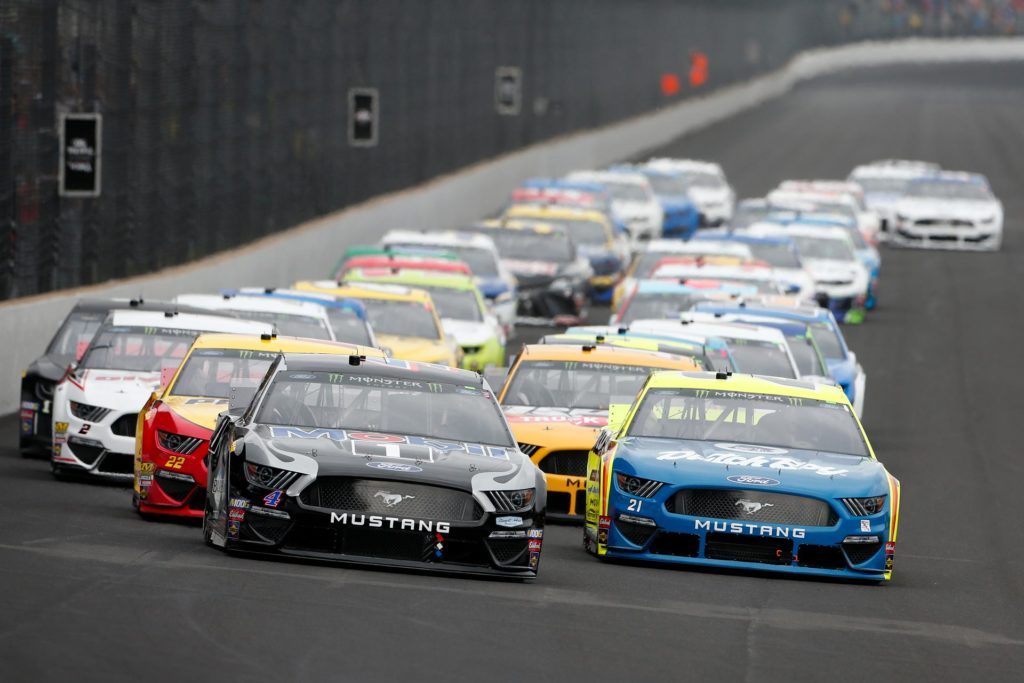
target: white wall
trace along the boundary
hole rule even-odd
[[[601,128],[564,136],[459,170],[416,187],[376,198],[318,219],[238,249],[142,277],[0,303],[0,415],[18,409],[20,371],[39,354],[78,296],[144,296],[149,299],[166,298],[179,293],[213,291],[223,287],[285,285],[299,279],[325,276],[346,246],[374,241],[386,230],[399,227],[457,227],[489,214],[502,205],[514,185],[532,175],[560,175],[572,169],[598,167],[667,143],[675,138],[781,94],[802,80],[846,68],[917,62],[1024,60],[1024,39],[971,39],[967,40],[911,40],[888,43],[868,43],[804,52],[780,71],[654,112]]]

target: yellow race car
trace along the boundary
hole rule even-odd
[[[363,304],[378,342],[389,350],[393,358],[460,367],[463,353],[453,337],[445,333],[430,294],[423,290],[397,285],[367,283],[339,284],[332,280],[322,281],[301,281],[294,284],[296,290],[324,293],[338,297],[358,300]]]
[[[196,338],[178,368],[167,368],[162,388],[153,394],[139,414],[136,431],[133,502],[139,513],[145,516],[203,517],[207,479],[206,453],[219,414],[227,410],[232,384],[242,382],[255,385],[263,378],[274,359],[281,353],[308,353],[383,357],[381,349],[343,343],[273,335],[203,334]]]
[[[546,475],[548,490],[548,517],[581,520],[585,509],[587,455],[601,429],[607,422],[609,404],[632,400],[653,369],[697,370],[698,366],[692,359],[663,353],[583,342],[571,344],[525,345],[513,363],[499,399],[520,448]]]

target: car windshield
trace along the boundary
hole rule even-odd
[[[504,419],[491,393],[478,387],[424,380],[413,377],[392,377],[363,372],[358,373],[293,371],[284,370],[274,378],[259,409],[257,423],[416,436],[455,442],[463,442],[514,447]]]
[[[690,309],[693,303],[704,298],[695,293],[691,294],[675,292],[657,293],[644,293],[640,292],[628,300],[620,313],[619,324],[628,324],[635,320],[648,319],[669,318],[678,319],[680,313]]]
[[[631,403],[653,369],[645,366],[579,361],[524,361],[518,366],[504,395],[503,404],[544,407],[583,408],[607,410],[610,403]]]
[[[608,238],[605,228],[602,224],[595,221],[587,220],[582,220],[562,219],[548,222],[562,226],[577,244],[585,245],[602,246],[607,244]]]
[[[861,186],[865,193],[892,194],[904,194],[910,182],[906,179],[887,177],[856,177],[855,182]]]
[[[485,233],[495,241],[500,255],[503,259],[537,261],[546,261],[560,263],[571,262],[575,257],[572,243],[567,235],[558,233],[541,233],[528,230],[509,229],[507,230],[490,230]]]
[[[970,182],[928,181],[918,181],[909,184],[907,196],[917,198],[964,200],[986,201],[991,199],[989,191],[981,184]]]
[[[784,345],[767,341],[731,338],[725,337],[736,367],[740,372],[794,379],[796,375]]]
[[[646,202],[650,199],[642,186],[629,183],[622,183],[604,180],[600,183],[607,188],[611,196],[613,201],[638,202]]]
[[[688,186],[684,178],[679,175],[674,175],[650,174],[648,179],[655,193],[659,195],[676,196],[686,194]]]
[[[817,322],[811,324],[811,328],[814,339],[820,349],[823,356],[828,359],[844,359],[845,355],[842,344],[838,335],[831,325],[825,322]]]
[[[52,354],[69,361],[77,358],[85,351],[93,337],[107,315],[105,311],[94,312],[78,311],[72,311],[54,337],[47,349],[47,354]]]
[[[231,312],[243,319],[270,323],[274,326],[279,334],[289,336],[302,337],[321,340],[331,340],[330,330],[325,320],[312,316],[266,311],[235,311]]]
[[[462,290],[449,287],[413,285],[420,289],[424,289],[429,292],[440,317],[445,318],[478,322],[483,320],[483,316],[479,302],[474,291],[470,290]]]
[[[362,302],[374,331],[379,334],[436,339],[441,339],[440,329],[429,305],[424,302],[367,298],[362,298]]]
[[[102,369],[156,372],[160,370],[164,362],[183,358],[198,332],[193,330],[155,327],[112,326],[101,327],[82,360],[79,368],[88,369]]]
[[[705,188],[718,189],[724,186],[723,180],[716,174],[698,171],[686,171],[683,175],[684,181],[689,188]]]
[[[801,376],[805,375],[828,376],[827,369],[822,366],[821,360],[810,338],[803,336],[792,336],[787,338],[787,342]]]
[[[170,393],[175,396],[188,396],[224,399],[229,399],[232,382],[250,383],[253,387],[262,380],[274,359],[278,356],[277,352],[256,350],[198,348],[191,353],[178,373]]]
[[[327,314],[336,340],[354,344],[369,346],[374,345],[368,324],[355,313],[349,309],[328,307]]]
[[[800,269],[802,265],[794,249],[790,244],[784,243],[753,243],[748,245],[755,259],[767,262],[771,267],[779,268]]]
[[[793,236],[801,257],[815,259],[825,259],[843,261],[852,261],[857,260],[847,240],[823,237]]]
[[[779,448],[808,450],[869,457],[867,445],[848,405],[811,399],[720,390],[668,389],[651,389],[647,393],[630,424],[627,435],[635,437],[649,437],[747,444]],[[764,456],[764,452],[751,448],[750,453]],[[740,446],[734,452],[744,452]]]

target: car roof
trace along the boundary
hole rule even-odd
[[[685,372],[661,371],[652,374],[647,385],[648,389],[705,389],[713,391],[735,392],[820,400],[837,403],[849,404],[843,391],[836,385],[804,379],[800,380],[778,378],[737,373]]]
[[[515,230],[523,232],[531,232],[542,235],[554,235],[567,236],[566,230],[562,226],[528,218],[503,218],[486,220],[475,224],[474,229],[491,230]]]
[[[742,244],[793,244],[792,239],[783,235],[757,236],[741,232],[725,231],[699,231],[692,239],[699,241],[711,241],[734,242]]]
[[[553,220],[590,220],[604,224],[608,222],[605,214],[599,211],[563,205],[516,204],[508,208],[505,213],[506,218],[536,218],[540,220],[548,219]]]
[[[384,357],[384,352],[377,348],[342,342],[329,341],[277,335],[254,335],[211,333],[203,333],[198,336],[193,344],[193,348],[213,348],[254,350],[289,353],[328,353],[349,355],[349,354]]]
[[[635,292],[643,294],[681,294],[698,293],[721,292],[733,294],[743,294],[756,293],[757,289],[752,285],[739,285],[731,283],[721,283],[716,287],[703,287],[684,284],[670,280],[641,280],[637,281]],[[707,279],[712,280],[729,278],[710,278],[694,277],[689,279],[698,280]]]
[[[766,222],[757,222],[744,229],[752,233],[771,234],[787,234],[794,236],[809,237],[823,239],[841,239],[845,241],[850,241],[845,228],[836,226],[824,225],[817,226],[793,224],[788,225]]]
[[[660,158],[652,158],[647,161],[645,165],[649,167],[659,168],[658,167],[671,169],[675,171],[694,171],[710,173],[724,178],[724,172],[720,164],[711,161],[680,158],[672,158],[662,157]]]
[[[111,326],[152,327],[170,329],[258,334],[273,332],[273,326],[268,323],[244,320],[232,317],[222,316],[209,312],[205,314],[183,313],[169,313],[154,311],[124,310],[113,310],[107,319]]]
[[[356,299],[373,299],[418,302],[432,302],[430,294],[424,290],[401,285],[368,282],[338,283],[332,280],[322,280],[318,281],[299,281],[295,285],[301,292],[305,287],[312,291],[320,291],[337,296]]]
[[[177,303],[173,301],[167,301],[119,298],[90,298],[77,299],[72,311],[107,313],[114,310],[131,310],[164,312],[169,311],[173,312],[205,314],[209,312],[208,309],[204,309]]]
[[[715,313],[720,311],[724,313],[732,314],[783,318],[811,322],[815,322],[829,319],[827,309],[814,306],[781,307],[761,306],[741,301],[703,301],[695,303],[695,310],[703,312]]]
[[[650,350],[600,344],[581,340],[576,343],[541,344],[523,345],[521,353],[521,360],[577,361],[599,363],[685,369],[687,365],[696,367],[694,363],[676,355]]]
[[[380,239],[383,246],[408,244],[427,247],[433,246],[440,247],[473,247],[495,251],[495,246],[492,239],[478,232],[457,230],[432,231],[390,230]]]
[[[236,290],[222,290],[225,294],[237,293],[255,297],[259,296],[301,301],[309,301],[313,303],[322,305],[328,308],[349,310],[361,319],[366,320],[365,308],[359,300],[350,298],[339,298],[325,292],[308,290],[299,290],[283,288],[273,288],[243,287]]]
[[[786,336],[802,336],[808,333],[809,321],[770,315],[758,315],[743,309],[737,309],[734,311],[726,313],[724,317],[716,312],[690,310],[682,314],[683,317],[697,323],[735,322],[759,326],[765,326],[779,329]]]
[[[403,360],[386,357],[369,357],[354,364],[351,357],[321,354],[284,353],[284,363],[289,371],[299,370],[333,372],[385,376],[427,382],[456,383],[477,387],[483,387],[483,377],[476,372],[440,365]]]
[[[187,294],[175,296],[176,301],[202,309],[215,310],[264,312],[303,316],[321,319],[326,317],[325,307],[321,303],[245,294],[229,294]]]
[[[720,322],[693,322],[682,320],[639,320],[631,322],[631,327],[659,332],[663,331],[670,334],[673,329],[678,329],[685,334],[687,330],[721,338],[727,341],[731,338],[738,339],[784,343],[784,337],[781,332],[775,329],[742,323]]]
[[[347,273],[341,285],[361,285],[365,283],[381,283],[405,285],[412,287],[420,286],[452,289],[457,290],[477,290],[476,284],[470,275],[410,269],[401,269],[396,273],[384,268],[354,268]]]

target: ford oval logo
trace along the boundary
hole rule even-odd
[[[746,485],[769,486],[775,486],[780,485],[780,481],[770,478],[753,475],[734,475],[727,477],[727,480],[733,483]]]
[[[419,466],[400,463],[382,462],[369,462],[366,466],[377,469],[388,471],[412,473],[420,472],[424,471]]]

